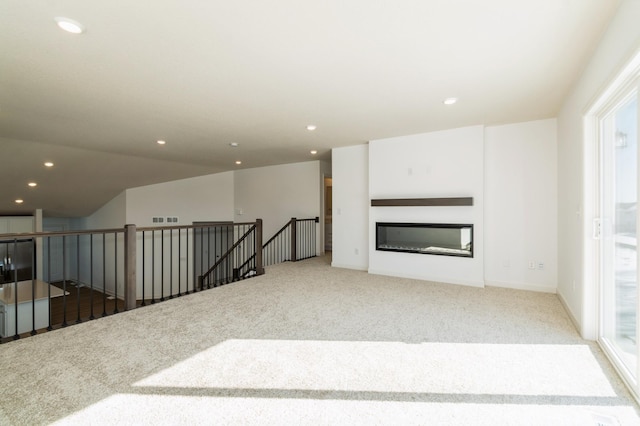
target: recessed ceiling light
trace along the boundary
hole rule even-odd
[[[28,185],[30,187],[36,187],[37,185],[37,183],[35,182],[29,182]]]
[[[238,160],[234,162],[236,163],[234,164],[238,165],[242,164],[242,161]]]
[[[159,140],[158,139],[157,144],[161,145],[165,145],[166,143],[167,142],[163,140]]]
[[[20,204],[21,204],[25,201],[22,199],[17,199],[16,198],[15,203]]]
[[[43,164],[47,167],[53,167],[54,165],[54,163],[50,162],[46,162]]]
[[[315,155],[319,152],[316,150],[312,150],[309,152],[313,155]]]
[[[54,19],[59,27],[64,30],[70,33],[76,34],[80,34],[84,32],[84,28],[83,25],[71,19],[63,17],[56,17]]]
[[[451,105],[455,104],[458,100],[458,99],[454,97],[449,97],[451,98],[447,98],[442,102],[446,105]]]
[[[308,125],[307,124],[306,128],[308,131],[312,131],[316,130],[317,126],[312,124]]]
[[[232,142],[228,144],[232,147],[238,147],[239,145],[240,144],[236,142]]]

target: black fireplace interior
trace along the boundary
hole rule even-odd
[[[378,223],[376,225],[376,250],[438,255],[466,257],[473,257],[473,224],[446,224],[424,223]]]

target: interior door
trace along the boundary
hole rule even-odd
[[[603,346],[626,379],[636,388],[638,376],[638,252],[637,248],[638,236],[638,144],[638,90],[637,82],[616,99],[612,106],[600,119],[600,239],[600,317],[599,338]]]

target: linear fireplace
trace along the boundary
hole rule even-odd
[[[396,223],[376,222],[376,250],[438,255],[465,257],[473,257],[473,224],[447,224],[425,223]]]

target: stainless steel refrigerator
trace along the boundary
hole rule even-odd
[[[17,281],[30,280],[34,270],[35,244],[33,239],[19,239],[17,240],[0,240],[0,284],[5,283]]]

